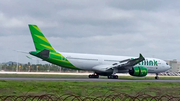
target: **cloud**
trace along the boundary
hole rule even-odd
[[[180,12],[179,1],[173,1],[175,2],[161,0],[157,1],[148,0],[144,1],[140,0],[136,1],[132,0],[127,1],[121,0],[116,0],[112,1],[106,0],[100,0],[96,1],[88,0],[85,1],[81,0],[60,0],[62,1],[55,0],[51,1],[47,0],[28,0],[24,1],[20,0],[12,1],[14,0],[7,0],[5,1],[0,1],[0,37],[1,41],[0,46],[1,52],[1,56],[8,58],[5,60],[16,60],[16,52],[12,51],[17,49],[22,50],[29,51],[34,50],[33,42],[29,31],[28,24],[37,24],[46,37],[57,50],[62,51],[84,53],[104,54],[119,55],[138,56],[139,53],[143,53],[146,57],[150,57],[154,56],[165,60],[177,58],[176,59],[180,60],[178,54],[180,49],[178,45],[180,36],[178,33],[180,32],[179,25],[180,27],[180,18],[179,20]],[[27,62],[24,55],[22,55],[22,62]],[[1,59],[0,61],[6,61]]]

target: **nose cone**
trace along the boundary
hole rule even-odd
[[[167,70],[172,69],[170,65],[169,64],[165,62],[165,69]]]
[[[172,69],[171,65],[170,67],[169,65],[169,69]]]
[[[172,67],[168,65],[166,66],[167,70],[172,69]]]

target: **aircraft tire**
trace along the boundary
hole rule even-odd
[[[155,77],[156,80],[160,79],[158,78],[160,77]]]
[[[107,79],[118,79],[118,75],[111,75],[107,77],[109,78]]]
[[[156,73],[155,79],[158,80],[159,78],[158,73]]]
[[[89,75],[89,78],[99,78],[99,75]]]

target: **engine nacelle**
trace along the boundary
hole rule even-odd
[[[146,67],[138,66],[134,67],[133,66],[132,70],[129,70],[129,74],[132,76],[136,76],[141,77],[146,76],[148,71]]]

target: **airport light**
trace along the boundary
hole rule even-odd
[[[20,64],[18,69],[20,72],[21,66]]]
[[[60,73],[62,70],[61,65],[60,67],[59,65]]]
[[[0,71],[2,71],[2,64],[0,64]]]
[[[37,67],[37,73],[38,71],[39,66],[35,66]]]
[[[19,56],[19,51],[17,54],[17,63],[16,72],[18,72],[18,64],[19,58],[18,60]]]
[[[29,64],[28,68],[29,66],[29,73],[30,71],[31,66]]]

